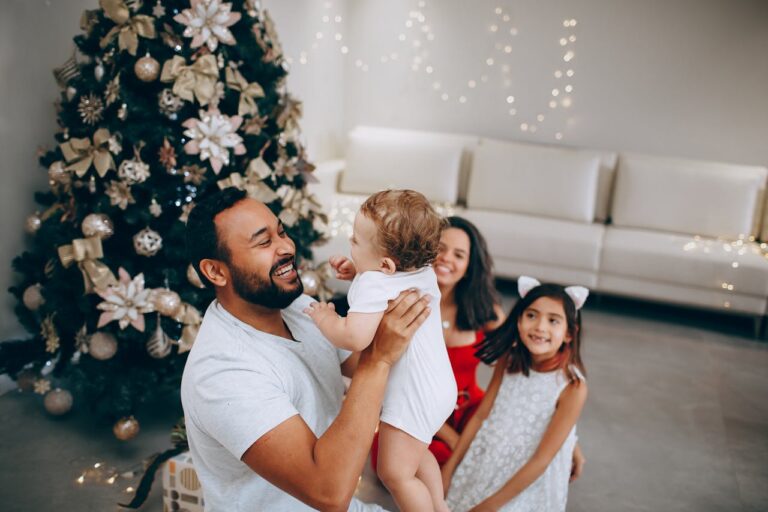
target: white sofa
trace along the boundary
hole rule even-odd
[[[412,188],[425,194],[443,213],[461,215],[475,223],[487,239],[499,277],[514,278],[525,274],[564,284],[581,284],[601,292],[717,310],[728,310],[761,318],[768,314],[768,259],[763,241],[768,241],[768,209],[765,192],[768,168],[726,164],[494,140],[468,135],[455,135],[359,126],[350,133],[345,160],[321,163],[315,172],[320,182],[312,187],[331,215],[330,242],[315,250],[316,261],[335,253],[346,253],[354,213],[367,195],[383,188]]]

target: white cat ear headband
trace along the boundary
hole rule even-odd
[[[581,286],[569,286],[565,288],[565,292],[569,295],[575,304],[576,310],[580,310],[583,306],[589,294],[589,290],[585,287]],[[518,280],[518,291],[521,298],[523,298],[534,288],[542,284],[537,279],[527,276],[520,276]]]

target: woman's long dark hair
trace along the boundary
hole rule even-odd
[[[455,301],[457,305],[456,320],[456,326],[459,331],[480,330],[485,324],[498,319],[494,306],[499,303],[495,288],[493,274],[493,261],[488,250],[486,242],[475,225],[463,218],[456,216],[452,216],[447,219],[449,225],[445,228],[457,228],[466,233],[470,242],[468,265],[466,273],[456,285],[455,294]]]
[[[548,297],[559,301],[563,304],[566,320],[568,333],[573,339],[568,343],[563,343],[559,350],[562,356],[559,366],[565,370],[571,381],[579,380],[570,367],[574,366],[584,374],[586,374],[580,354],[581,316],[573,301],[562,286],[554,284],[542,284],[530,290],[526,296],[518,300],[513,307],[505,321],[499,328],[492,332],[481,342],[475,355],[487,364],[491,364],[508,354],[510,355],[508,369],[509,373],[522,373],[528,377],[532,363],[531,355],[521,340],[518,328],[518,321],[531,304],[541,297]]]

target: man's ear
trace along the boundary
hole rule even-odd
[[[381,258],[379,266],[380,266],[380,271],[386,274],[390,275],[396,273],[396,264],[393,259],[388,257],[383,257],[385,258]]]
[[[215,286],[226,286],[229,276],[227,267],[222,261],[214,259],[202,259],[199,264],[200,270],[209,281]]]

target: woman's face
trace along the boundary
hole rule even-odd
[[[469,264],[470,248],[470,240],[468,235],[462,230],[458,228],[450,227],[442,231],[438,252],[433,268],[434,268],[439,286],[444,287],[452,287],[456,285],[466,273]]]

